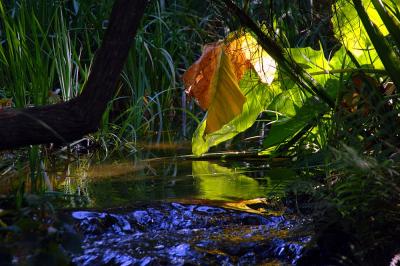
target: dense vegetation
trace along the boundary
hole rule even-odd
[[[377,265],[388,262],[399,250],[400,197],[399,164],[399,113],[398,88],[400,84],[400,6],[397,0],[351,0],[293,2],[287,1],[169,1],[159,0],[150,3],[118,84],[118,91],[103,116],[101,129],[68,147],[72,153],[87,148],[96,148],[107,154],[136,152],[139,142],[173,142],[192,138],[193,153],[198,156],[210,150],[243,149],[243,138],[257,137],[246,150],[263,158],[288,157],[301,172],[310,176],[307,182],[295,183],[287,189],[286,201],[299,207],[299,211],[313,213],[316,235],[303,259],[302,264]],[[17,0],[0,2],[0,108],[19,108],[67,101],[80,94],[87,81],[95,51],[100,45],[113,1],[46,1]],[[203,111],[186,97],[182,75],[201,55],[203,45],[218,42],[229,57],[233,42],[249,53],[246,67],[238,80],[226,78],[223,74],[234,62],[212,66],[213,78],[211,100],[206,117],[200,122]],[[37,194],[46,190],[42,160],[62,147],[35,146],[5,154],[0,165],[4,170],[14,163],[21,176],[12,200],[0,208],[14,204],[18,210],[13,218],[0,216],[0,227],[14,223],[29,204],[35,208],[39,205],[51,214],[51,208],[41,201],[23,197],[26,188]],[[211,114],[224,112],[227,106],[239,104],[241,110],[215,127]],[[226,82],[233,82],[246,101],[226,100],[222,96],[229,88]],[[27,161],[30,173],[28,180],[21,174]],[[69,232],[64,227],[56,241],[61,241]],[[60,227],[60,220],[51,217],[53,223]],[[201,96],[190,94],[201,103]],[[220,144],[231,139],[231,145]]]

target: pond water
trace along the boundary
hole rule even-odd
[[[282,195],[286,186],[296,180],[296,174],[293,170],[283,167],[277,162],[246,159],[240,161],[236,160],[194,160],[190,157],[186,156],[146,158],[136,158],[101,161],[81,158],[65,166],[47,170],[48,175],[55,185],[53,189],[64,192],[69,195],[76,195],[80,197],[71,197],[69,207],[105,208],[128,205],[136,202],[171,201],[180,201],[203,200],[228,202]]]
[[[310,240],[310,233],[303,230],[304,224],[309,222],[308,217],[298,217],[274,198],[281,196],[287,186],[297,179],[296,172],[283,166],[289,162],[277,160],[255,160],[248,154],[226,153],[221,158],[220,154],[208,155],[207,159],[201,160],[187,156],[171,156],[171,147],[149,147],[131,157],[102,160],[96,159],[92,156],[80,156],[64,163],[48,161],[44,162],[48,189],[63,193],[65,199],[62,204],[74,221],[74,226],[77,232],[82,235],[82,252],[73,256],[73,262],[79,265],[263,265],[295,264],[300,257],[305,244]]]

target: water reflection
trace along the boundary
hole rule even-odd
[[[110,161],[93,163],[90,159],[85,160],[81,159],[69,164],[64,173],[47,171],[52,180],[56,180],[55,185],[56,190],[80,197],[69,197],[69,207],[88,207],[101,208],[125,205],[140,201],[179,200],[193,200],[197,199],[227,201],[234,201],[258,198],[282,193],[287,184],[293,181],[296,176],[292,170],[281,168],[275,168],[264,162],[238,162],[196,161],[186,160],[179,158],[164,158]]]
[[[198,197],[210,200],[240,200],[266,196],[266,188],[263,186],[256,180],[245,175],[245,169],[230,168],[224,167],[217,164],[206,161],[194,161],[192,164],[192,172],[198,184]]]

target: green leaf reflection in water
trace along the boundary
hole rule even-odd
[[[256,179],[248,176],[251,170],[243,169],[229,168],[213,163],[205,161],[194,161],[192,164],[193,175],[198,183],[199,193],[198,197],[210,200],[236,200],[251,199],[259,197],[265,197],[271,195],[275,195],[282,196],[286,187],[296,179],[296,174],[293,170],[285,168],[278,168],[265,170],[262,177]]]

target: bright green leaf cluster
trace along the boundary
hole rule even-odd
[[[400,46],[396,41],[400,33],[400,27],[399,14],[400,2],[389,0],[385,1],[371,0],[354,0],[350,2],[346,0],[337,0],[336,13],[332,19],[335,35],[342,43],[342,47],[333,54],[329,59],[325,58],[322,48],[318,51],[311,48],[288,48],[286,54],[321,86],[326,94],[340,103],[346,85],[344,81],[357,71],[383,74],[390,77],[395,84],[400,84],[397,80],[400,72],[400,61],[394,50],[387,43],[386,38],[390,34],[399,48]],[[204,136],[205,120],[200,124],[193,137],[193,152],[196,156],[204,153],[211,147],[232,138],[237,134],[249,128],[256,120],[259,114],[266,111],[276,115],[272,121],[273,125],[264,142],[265,153],[269,153],[274,151],[283,144],[298,140],[307,132],[318,134],[318,121],[332,109],[325,102],[309,92],[304,90],[293,77],[278,67],[277,77],[271,85],[267,85],[260,82],[258,77],[252,70],[247,73],[240,84],[240,88],[247,99],[241,114],[218,131]]]

